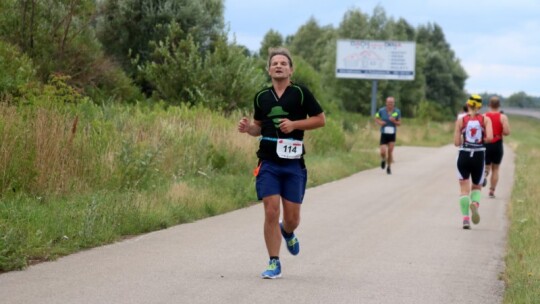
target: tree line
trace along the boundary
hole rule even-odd
[[[140,102],[162,102],[166,105],[203,105],[211,109],[228,113],[236,109],[249,109],[254,93],[269,82],[264,70],[268,47],[284,45],[290,49],[296,62],[297,70],[293,80],[310,86],[328,111],[348,111],[368,114],[371,95],[371,81],[336,79],[335,74],[336,40],[343,39],[415,41],[417,45],[416,56],[416,77],[414,81],[379,81],[378,101],[387,95],[395,95],[405,116],[430,116],[435,119],[446,117],[458,110],[465,97],[464,86],[467,74],[445,38],[442,28],[434,23],[413,27],[405,19],[388,17],[380,5],[370,15],[357,8],[346,10],[338,27],[320,25],[313,16],[292,35],[285,37],[271,29],[266,33],[258,51],[253,52],[229,39],[224,17],[224,0],[17,0],[3,0],[0,4],[0,84],[0,100],[16,103],[31,103],[48,85],[69,87],[68,92],[61,90],[68,100],[74,102],[81,98],[89,98],[96,103],[113,102],[131,103]]]

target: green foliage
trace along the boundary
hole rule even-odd
[[[277,31],[270,29],[264,36],[262,40],[261,45],[259,52],[259,56],[266,62],[269,53],[268,52],[269,48],[273,48],[282,46],[284,45],[284,41],[283,36]]]
[[[327,119],[327,122],[324,128],[318,129],[308,132],[306,136],[309,136],[309,146],[305,148],[308,152],[312,150],[316,151],[317,155],[325,155],[337,152],[342,152],[347,151],[345,136],[343,130],[341,121],[331,120],[333,119]]]
[[[514,183],[508,209],[508,214],[510,221],[508,232],[507,254],[505,258],[505,270],[502,276],[506,287],[504,297],[504,303],[536,303],[540,297],[540,252],[538,242],[540,235],[540,206],[538,202],[540,198],[540,191],[537,185],[540,183],[540,176],[538,172],[540,168],[540,138],[538,134],[540,130],[539,119],[510,116],[510,122],[512,126],[512,134],[504,141],[516,150]]]
[[[250,105],[254,94],[264,86],[265,80],[263,73],[257,68],[256,59],[245,56],[243,49],[234,45],[229,45],[223,40],[217,40],[213,51],[202,54],[198,51],[199,48],[189,34],[186,40],[182,40],[179,35],[181,31],[178,25],[172,24],[166,41],[155,44],[152,61],[140,66],[141,74],[154,88],[154,98],[168,101],[172,104],[202,104],[209,108],[223,110],[226,114],[239,107],[246,107]]]
[[[165,41],[169,34],[167,29],[170,24],[176,24],[181,29],[179,39],[186,39],[189,35],[195,44],[203,52],[212,48],[214,42],[224,34],[224,22],[223,18],[224,0],[202,0],[198,1],[182,0],[105,0],[101,6],[102,16],[98,20],[98,35],[108,53],[121,63],[131,76],[137,72],[130,63],[132,54],[138,56],[142,65],[153,58],[153,47],[150,42]]]
[[[179,37],[181,30],[178,24],[174,23],[169,28],[169,35],[165,41],[153,44],[154,48],[152,55],[151,60],[146,63],[143,62],[139,67],[141,77],[145,79],[154,89],[154,95],[155,99],[161,99],[169,101],[169,103],[178,105],[182,103],[197,103],[205,100],[203,90],[204,84],[201,73],[204,69],[203,55],[199,53],[198,47],[192,37],[188,35],[187,39],[183,40]]]
[[[2,14],[0,18],[0,38],[20,48],[22,54],[31,58],[36,68],[36,76],[43,82],[47,81],[51,74],[59,73],[70,76],[69,84],[79,89],[83,94],[87,91],[91,91],[95,97],[103,94],[120,98],[133,99],[137,95],[137,91],[125,77],[120,69],[111,61],[105,58],[99,42],[96,38],[94,29],[91,25],[96,15],[95,0],[80,0],[75,4],[71,1],[64,0],[60,1],[18,1],[6,0],[3,4]]]
[[[20,96],[24,90],[28,83],[35,81],[35,71],[32,60],[27,56],[19,51],[18,48],[11,44],[0,40],[0,71],[2,71],[0,74],[0,97],[10,95]]]
[[[464,86],[467,75],[460,63],[455,57],[453,52],[446,41],[441,27],[436,24],[427,24],[429,25],[419,27],[417,34],[417,42],[425,47],[420,48],[416,57],[425,58],[425,63],[417,68],[424,74],[426,86],[425,91],[425,98],[439,103],[444,107],[452,109],[459,108],[465,99]]]
[[[263,87],[266,82],[266,78],[262,70],[258,68],[256,59],[244,55],[243,49],[232,45],[228,45],[223,41],[217,41],[214,52],[207,55],[204,63],[205,71],[201,71],[205,85],[206,94],[211,108],[216,109],[221,109],[226,113],[230,113],[237,108],[247,108],[252,106],[253,97],[257,91]]]
[[[45,85],[44,88],[43,94],[47,96],[54,97],[54,99],[60,102],[67,103],[73,103],[77,102],[81,99],[81,95],[71,86],[67,84],[71,77],[66,75],[58,74],[54,74],[50,76],[49,83]]]
[[[415,112],[415,117],[423,121],[433,121],[442,122],[447,121],[451,118],[453,114],[449,110],[448,108],[444,107],[439,103],[428,101],[423,99],[418,105]]]
[[[133,235],[154,230],[247,206],[256,200],[252,172],[256,162],[257,139],[237,132],[236,123],[243,114],[239,109],[227,117],[201,106],[168,106],[162,102],[127,105],[108,103],[97,105],[84,98],[75,102],[65,101],[67,89],[61,80],[57,79],[45,99],[20,108],[0,102],[0,136],[3,140],[0,158],[0,272],[23,268],[31,261],[49,260],[81,249],[115,241],[126,235]],[[371,118],[334,113],[327,116],[327,126],[306,133],[307,160],[309,164],[311,186],[349,175],[361,169],[375,166],[378,156],[373,150],[378,133]],[[401,132],[400,138],[406,138],[406,132]]]
[[[293,55],[303,57],[316,71],[321,71],[322,67],[326,61],[331,60],[327,54],[328,49],[335,47],[335,41],[336,41],[334,29],[330,26],[324,27],[320,27],[315,19],[313,17],[308,20],[306,24],[302,25],[294,35],[291,41],[288,45]]]
[[[389,23],[390,30],[392,34],[390,35],[394,37],[394,39],[395,39],[399,41],[414,41],[415,39],[416,31],[414,27],[408,23],[405,19],[401,18],[399,18],[397,22],[393,20],[392,19]]]
[[[15,231],[15,227],[9,227],[6,225],[2,225],[0,220],[0,273],[2,270],[21,269],[27,266],[27,258],[25,255],[25,239],[20,231]],[[0,200],[0,204],[2,203]],[[2,216],[0,219],[4,217]]]
[[[296,56],[293,57],[294,63],[294,70],[291,79],[294,83],[298,83],[307,86],[316,97],[322,95],[323,89],[320,74],[302,57]]]
[[[395,96],[404,115],[412,116],[419,101],[424,99],[436,101],[450,108],[458,108],[464,97],[463,88],[467,76],[444,37],[442,29],[436,24],[421,26],[416,30],[403,19],[395,20],[389,17],[380,5],[369,15],[356,8],[346,12],[338,29],[331,26],[322,27],[311,17],[295,34],[284,39],[280,33],[270,29],[265,36],[258,54],[261,60],[251,58],[245,47],[227,43],[223,17],[224,2],[220,0],[189,1],[109,0],[97,2],[82,0],[77,7],[70,6],[68,1],[20,2],[13,0],[2,1],[2,9],[8,12],[0,18],[0,35],[18,47],[36,63],[39,78],[46,82],[50,75],[59,71],[71,77],[67,83],[100,104],[115,99],[133,102],[143,98],[133,84],[134,81],[147,95],[170,104],[200,104],[229,113],[235,108],[242,108],[249,103],[252,93],[261,86],[263,74],[257,75],[267,56],[267,48],[285,45],[290,48],[294,57],[302,57],[313,67],[317,76],[324,85],[322,100],[333,99],[332,104],[347,110],[368,114],[370,109],[371,80],[335,79],[335,47],[337,38],[381,40],[417,40],[416,77],[414,81],[379,81],[378,101],[389,95]],[[130,80],[118,67],[116,61],[134,78]],[[95,28],[102,44],[95,39]]]
[[[369,32],[369,15],[363,12],[359,9],[350,9],[345,13],[338,29],[338,38],[343,39],[354,39],[363,40],[372,39],[376,37],[371,36]]]
[[[504,104],[509,107],[517,107],[521,108],[540,107],[540,98],[535,98],[526,94],[526,93],[522,91],[513,94],[504,100]]]
[[[158,177],[159,173],[158,165],[160,161],[160,146],[154,147],[124,140],[122,144],[121,149],[117,156],[117,175],[119,180],[119,184],[122,189],[128,189],[147,188],[150,182],[159,183]]]

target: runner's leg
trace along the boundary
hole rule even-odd
[[[463,228],[466,229],[470,229],[470,219],[469,214],[470,198],[469,196],[470,182],[467,178],[466,180],[459,180],[460,188],[460,199],[459,199],[461,214],[462,212],[463,222]]]
[[[393,162],[393,152],[395,144],[395,142],[389,142],[388,145],[388,167],[390,167]]]
[[[480,220],[480,216],[478,212],[479,204],[481,196],[481,185],[473,185],[472,188],[471,195],[470,193],[471,203],[470,207],[472,214],[472,221],[474,224],[478,224]]]
[[[498,164],[493,164],[492,167],[492,171],[490,181],[490,194],[495,191],[496,187],[498,183],[499,177],[499,169],[500,165]]]
[[[387,161],[387,145],[385,144],[381,144],[380,147],[381,165],[381,169],[385,169]]]
[[[279,226],[280,208],[280,195],[272,195],[263,198],[264,210],[265,214],[264,229],[264,236],[267,249],[268,253],[270,257],[278,257],[280,249],[281,241],[281,235]]]
[[[283,198],[283,227],[286,232],[290,233],[294,232],[299,225],[300,221],[300,214],[301,204],[297,203],[291,202]]]

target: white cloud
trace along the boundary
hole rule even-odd
[[[473,62],[463,62],[463,65],[470,77],[467,81],[467,88],[469,92],[483,92],[498,93],[507,96],[520,91],[525,91],[528,95],[540,96],[540,89],[537,85],[537,81],[540,77],[540,67],[524,66],[501,64],[481,64]]]
[[[463,64],[466,68],[467,73],[472,77],[481,77],[486,79],[490,79],[511,78],[521,80],[536,78],[536,79],[540,78],[540,67],[521,66],[501,64],[488,64],[490,65],[467,62],[463,62]]]

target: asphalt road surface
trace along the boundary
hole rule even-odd
[[[117,243],[74,254],[55,261],[35,265],[25,270],[0,275],[0,303],[130,303],[387,303],[453,303],[493,304],[502,302],[504,284],[499,278],[503,271],[507,228],[506,208],[510,198],[514,166],[514,153],[506,147],[496,199],[489,199],[485,188],[480,209],[481,223],[463,231],[458,200],[459,190],[455,167],[456,149],[453,145],[439,148],[397,147],[395,153],[396,163],[390,176],[379,168],[365,171],[335,182],[308,189],[302,209],[302,222],[297,232],[301,247],[300,255],[292,257],[282,245],[281,254],[283,278],[274,280],[262,280],[259,275],[267,266],[267,256],[262,234],[263,210],[260,204],[222,215],[148,234]]]
[[[527,116],[536,118],[540,119],[540,110],[538,109],[531,109],[513,108],[505,108],[503,109],[506,114],[516,115]],[[510,123],[511,125],[511,120]]]

